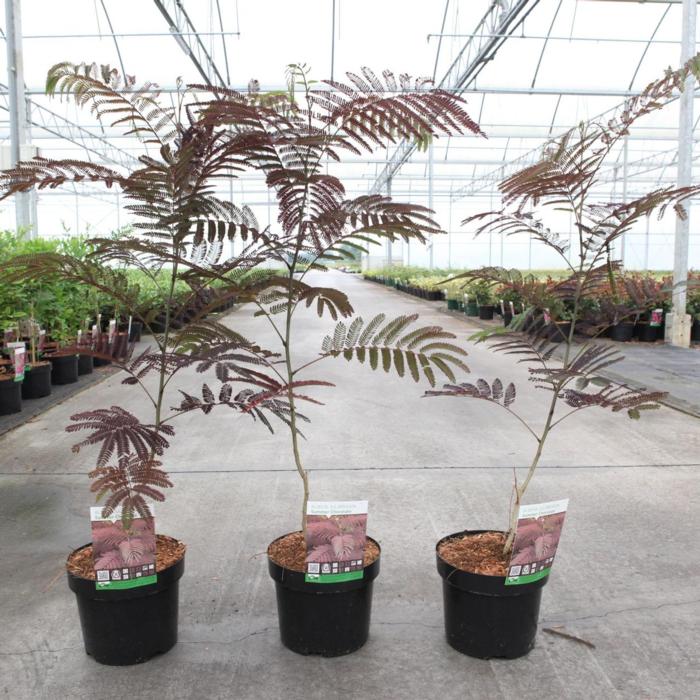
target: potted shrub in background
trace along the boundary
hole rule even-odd
[[[696,289],[689,297],[687,303],[687,313],[691,315],[693,319],[691,330],[691,340],[694,342],[700,342],[700,292]]]
[[[139,220],[135,227],[140,234],[91,240],[92,251],[85,257],[51,251],[22,255],[5,262],[0,280],[9,285],[52,277],[92,287],[123,309],[135,309],[139,293],[120,266],[138,270],[161,290],[164,312],[152,343],[136,357],[114,360],[128,375],[122,383],[138,386],[144,393],[151,416],[140,417],[118,406],[73,414],[68,432],[89,431],[88,437],[74,446],[75,453],[87,446],[99,447],[96,465],[89,475],[103,517],[121,516],[109,536],[120,538],[110,560],[116,567],[127,566],[144,556],[143,537],[133,535],[134,522],[152,518],[151,503],[164,500],[163,491],[172,485],[160,461],[174,432],[170,421],[194,408],[186,396],[181,406],[168,410],[166,388],[175,386],[176,374],[185,367],[215,368],[222,383],[217,395],[204,383],[202,393],[208,408],[221,404],[258,418],[270,428],[266,413],[287,420],[286,385],[275,382],[260,369],[270,355],[221,323],[203,319],[209,309],[201,306],[185,327],[173,322],[208,285],[219,284],[217,304],[245,292],[254,297],[261,276],[250,273],[252,267],[265,260],[265,252],[257,243],[249,245],[241,255],[227,259],[223,255],[223,241],[238,234],[264,240],[251,213],[213,196],[209,183],[213,177],[233,177],[251,154],[250,139],[233,139],[227,129],[201,125],[195,110],[184,109],[182,94],[178,99],[186,121],[180,122],[180,109],[162,106],[152,83],[137,89],[132,78],[124,78],[107,66],[61,63],[49,70],[47,92],[73,95],[80,105],[89,105],[100,121],[125,127],[144,142],[158,145],[161,158],[143,156],[137,169],[127,174],[87,162],[31,159],[0,175],[1,198],[35,187],[53,187],[88,179],[95,185],[118,186]],[[122,590],[103,590],[97,586],[92,543],[75,549],[67,559],[68,581],[77,598],[86,651],[101,663],[115,665],[138,663],[171,648],[177,640],[178,582],[183,573],[185,545],[170,536],[157,535],[155,546],[156,583]],[[94,348],[80,350],[104,358],[98,314]],[[142,318],[146,326],[156,321],[156,310]],[[233,381],[252,386],[233,393]],[[77,353],[73,347],[68,354],[77,365]],[[190,291],[182,298],[175,293],[182,287]]]
[[[21,412],[22,408],[21,386],[22,380],[16,377],[14,368],[10,363],[0,365],[0,415],[8,415]]]
[[[57,347],[46,354],[46,358],[51,364],[51,382],[55,385],[62,385],[74,383],[78,381],[78,350],[75,344],[73,334],[55,330],[52,335],[52,339],[57,343]]]
[[[590,340],[574,345],[572,323],[561,360],[556,360],[544,326],[532,323],[525,335],[501,328],[476,334],[479,340],[492,340],[491,350],[517,356],[528,366],[531,381],[549,394],[542,425],[515,411],[516,385],[498,380],[448,385],[427,395],[479,399],[498,406],[517,419],[534,440],[535,448],[525,476],[514,475],[509,524],[505,530],[468,530],[443,537],[437,544],[437,566],[443,581],[446,633],[449,644],[463,653],[483,658],[498,657],[514,658],[527,653],[534,644],[542,588],[548,579],[547,553],[558,544],[544,531],[533,541],[531,557],[538,560],[537,573],[520,585],[507,585],[515,570],[509,569],[519,512],[552,430],[573,415],[594,405],[638,419],[644,411],[656,408],[663,394],[632,389],[602,377],[599,373],[622,358],[613,347]],[[680,89],[691,71],[697,76],[699,61],[694,61],[648,86],[641,95],[628,99],[614,117],[604,123],[586,123],[545,147],[541,159],[501,183],[503,209],[468,218],[465,223],[478,222],[477,233],[527,234],[560,255],[570,275],[550,287],[548,291],[570,310],[573,321],[579,320],[584,301],[606,287],[610,270],[609,252],[613,243],[639,219],[672,206],[682,213],[682,201],[696,194],[700,187],[657,190],[630,202],[602,204],[591,201],[590,192],[605,159],[635,121],[663,106]],[[573,215],[578,244],[569,259],[566,240],[550,224],[549,212],[564,209]],[[485,268],[459,276],[489,284],[511,286],[511,271],[498,268]]]
[[[50,395],[52,390],[51,376],[52,366],[50,362],[42,358],[43,346],[45,339],[45,333],[34,320],[33,309],[26,326],[27,335],[29,339],[29,360],[25,372],[25,376],[21,386],[22,400],[41,398]]]
[[[471,286],[471,290],[475,297],[479,311],[479,318],[482,320],[492,320],[494,315],[495,308],[494,303],[494,294],[490,285],[484,281],[478,280]]]
[[[344,582],[317,583],[306,580],[308,475],[300,452],[297,401],[306,398],[295,387],[328,385],[320,380],[302,379],[300,375],[321,360],[339,356],[417,380],[424,376],[433,385],[436,372],[453,377],[453,367],[465,368],[461,358],[465,351],[447,341],[455,337],[438,327],[415,327],[416,315],[387,320],[382,313],[367,322],[354,315],[350,300],[336,288],[311,286],[306,280],[309,271],[324,269],[324,263],[352,258],[376,239],[424,241],[427,234],[440,232],[427,209],[376,195],[346,199],[342,181],[326,172],[326,160],[339,160],[346,152],[371,151],[402,138],[423,139],[439,134],[481,132],[464,110],[462,99],[402,75],[398,84],[391,72],[383,72],[383,81],[366,68],[361,75],[348,74],[351,85],[330,81],[320,86],[312,84],[305,66],[289,66],[287,95],[260,95],[258,105],[230,90],[214,89],[217,99],[207,106],[209,124],[229,126],[235,139],[243,121],[263,126],[266,145],[258,157],[251,156],[248,162],[263,172],[278,201],[281,233],[273,239],[274,259],[283,269],[265,294],[257,297],[258,313],[271,325],[283,349],[278,381],[287,386],[288,418],[293,458],[303,486],[299,530],[277,538],[267,547],[269,571],[275,582],[282,642],[296,653],[334,656],[351,652],[365,644],[369,629],[372,583],[379,571],[379,545],[369,537],[362,561],[362,578]],[[322,342],[320,356],[305,363],[295,363],[293,328],[298,311],[314,305],[319,314],[343,319]],[[329,543],[340,557],[346,541],[329,527]],[[393,284],[392,272],[385,279]]]

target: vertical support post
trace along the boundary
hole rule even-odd
[[[448,226],[448,264],[447,266],[448,270],[452,270],[452,224],[452,181],[450,184],[449,203]]]
[[[684,218],[677,216],[674,245],[673,298],[672,314],[666,327],[666,341],[678,347],[690,347],[690,338],[691,318],[686,312],[687,283],[690,221],[690,201],[683,203],[686,214]],[[686,187],[692,185],[694,75],[691,73],[688,77],[680,98],[678,144],[678,187]],[[697,0],[683,0],[681,63],[685,64],[695,54],[695,43]]]
[[[433,154],[433,144],[431,139],[428,149],[428,209],[433,210],[434,189],[433,174],[433,165],[434,161]],[[434,239],[433,234],[430,234],[429,241],[429,269],[434,269]]]
[[[23,73],[23,62],[20,0],[5,0],[5,24],[7,55],[9,98],[11,160],[13,168],[22,158],[22,146],[28,143],[27,105]],[[36,237],[36,200],[33,192],[15,193],[16,231],[26,231],[28,236]]]
[[[406,244],[406,266],[410,268],[411,262],[411,239],[409,238]],[[409,180],[408,183],[409,188],[409,192],[408,201],[411,201],[411,190],[412,180]]]
[[[331,62],[330,73],[331,81],[335,80],[334,79],[335,47],[335,36],[336,14],[336,0],[332,0],[332,18],[331,53]]]
[[[627,203],[628,171],[628,135],[625,135],[623,142],[623,170],[622,193],[622,202],[623,204]],[[620,260],[624,269],[626,258],[626,246],[625,233],[623,232],[621,237]]]
[[[650,239],[650,217],[646,217],[645,245],[644,252],[644,270],[647,271],[649,270],[649,261]]]
[[[393,244],[390,238],[387,238],[385,245],[386,255],[386,266],[390,268],[393,264],[393,249],[392,251]],[[392,183],[391,177],[389,177],[386,184],[387,194],[388,197],[391,197],[391,193]]]

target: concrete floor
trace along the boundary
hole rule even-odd
[[[270,436],[263,427],[228,411],[183,417],[166,462],[177,488],[158,510],[159,530],[188,542],[187,571],[181,583],[180,643],[168,654],[136,668],[100,667],[84,654],[74,601],[61,568],[67,553],[89,539],[87,473],[95,454],[69,452],[75,437],[61,431],[76,410],[118,404],[136,411],[145,409],[136,390],[113,377],[0,438],[0,618],[0,687],[7,698],[165,697],[170,698],[476,698],[688,698],[700,690],[700,575],[697,566],[700,424],[696,418],[665,408],[637,422],[593,408],[580,414],[554,432],[527,500],[534,502],[570,497],[570,509],[551,581],[544,590],[541,627],[556,627],[594,643],[595,648],[540,632],[537,646],[527,657],[514,661],[478,661],[452,651],[443,640],[440,580],[434,568],[434,542],[443,535],[466,528],[504,527],[513,467],[526,464],[534,444],[518,423],[494,406],[471,400],[421,398],[424,387],[339,360],[324,361],[307,376],[334,381],[338,388],[316,392],[328,405],[304,409],[312,419],[303,448],[315,499],[370,499],[370,532],[383,546],[382,571],[375,585],[371,640],[355,655],[331,660],[299,657],[280,646],[273,590],[263,553],[271,539],[298,526],[301,491],[284,430]],[[444,324],[464,341],[473,329],[428,304],[346,274],[316,281],[343,287],[366,318],[381,310],[391,314],[419,311],[426,323]],[[518,382],[520,408],[540,420],[546,396],[527,383],[524,368],[479,346],[469,348],[472,375]],[[330,323],[309,312],[298,325],[298,358],[312,358]],[[237,330],[271,347],[274,337],[245,307],[228,317]],[[194,391],[202,377],[183,374],[183,389]]]

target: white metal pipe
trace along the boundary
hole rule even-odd
[[[690,220],[690,202],[685,202],[684,207],[687,216],[676,218],[676,232],[674,241],[673,308],[673,317],[668,338],[674,346],[689,347],[690,341],[690,320],[686,313]],[[695,77],[691,71],[685,83],[685,88],[680,96],[678,148],[678,187],[689,187],[692,183],[693,135],[693,96]],[[696,0],[684,0],[682,24],[683,37],[680,63],[684,64],[695,55],[695,40],[697,7]]]
[[[24,88],[20,0],[5,0],[6,35],[10,128],[10,149],[12,166],[16,165],[22,158],[21,152],[22,146],[28,143],[27,104]],[[35,195],[30,192],[14,194],[17,232],[25,231],[29,237],[36,237],[36,215],[32,216],[32,211],[35,211]]]

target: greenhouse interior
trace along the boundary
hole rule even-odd
[[[0,613],[0,683],[4,696],[21,699],[135,697],[308,700],[313,698],[686,699],[700,694],[700,574],[693,563],[700,521],[700,154],[694,148],[700,134],[700,56],[695,0],[304,0],[71,0],[4,0],[0,180]]]

